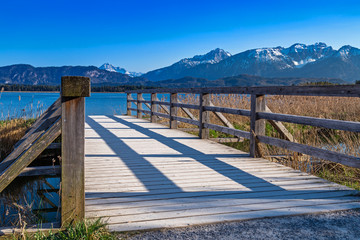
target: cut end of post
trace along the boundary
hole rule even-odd
[[[91,90],[90,83],[90,78],[86,77],[76,76],[63,76],[61,79],[61,96],[64,97],[90,97]]]

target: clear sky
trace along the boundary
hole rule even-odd
[[[265,1],[255,0],[251,1],[231,0],[126,0],[111,1],[73,0],[3,0],[0,7],[0,66],[23,63],[39,66],[87,65],[99,66],[106,62],[123,67],[130,71],[139,71],[144,72],[169,65],[183,58],[205,53],[218,47],[226,50],[233,54],[252,48],[282,46],[287,47],[295,43],[311,44],[317,42],[324,42],[337,49],[345,44],[360,48],[360,0],[311,0],[294,1],[273,0]]]

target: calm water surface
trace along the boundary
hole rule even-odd
[[[59,96],[58,92],[45,93],[33,92],[4,92],[0,94],[0,120],[23,117],[30,118],[34,118],[38,116],[52,104]],[[105,115],[122,114],[126,113],[126,94],[122,93],[92,93],[90,98],[86,98],[86,115]]]

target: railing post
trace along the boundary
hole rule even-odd
[[[178,113],[178,107],[173,106],[173,103],[178,103],[178,94],[176,93],[170,93],[170,128],[172,129],[176,129],[177,127],[177,120],[174,120],[174,116],[176,117]]]
[[[131,97],[131,93],[127,93],[127,115],[130,116],[131,116],[131,110],[130,109],[132,104],[131,103],[133,102],[128,101],[132,99]]]
[[[139,110],[142,110],[142,103],[138,101],[143,99],[142,97],[142,93],[138,93],[137,96],[137,118],[142,118],[142,112]]]
[[[85,213],[85,191],[84,186],[85,182],[84,175],[84,156],[85,128],[85,97],[90,97],[90,79],[86,77],[67,76],[61,78],[61,100],[62,104],[61,129],[61,140],[62,144],[61,155],[61,221],[62,225],[71,224],[77,221],[83,220]]]
[[[265,120],[263,119],[258,119],[257,114],[257,112],[262,112],[266,111],[266,107],[265,96],[263,95],[258,95],[252,94],[251,97],[251,106],[250,127],[250,156],[253,157],[261,157],[259,146],[256,140],[256,136],[261,135],[265,135]]]
[[[202,139],[208,139],[209,137],[209,129],[204,126],[205,125],[203,124],[210,123],[210,112],[208,111],[204,111],[204,106],[209,106],[210,104],[210,94],[206,93],[201,93],[200,96],[200,107],[199,118],[200,124],[199,133],[199,137]]]
[[[157,116],[152,113],[157,112],[157,104],[154,104],[154,101],[157,101],[157,94],[155,93],[151,93],[151,117],[150,115],[151,119],[150,117],[152,123],[156,123],[157,121]]]

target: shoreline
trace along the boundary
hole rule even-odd
[[[3,93],[60,93],[60,91],[2,91],[0,94]],[[126,93],[124,92],[90,92],[93,93]]]

